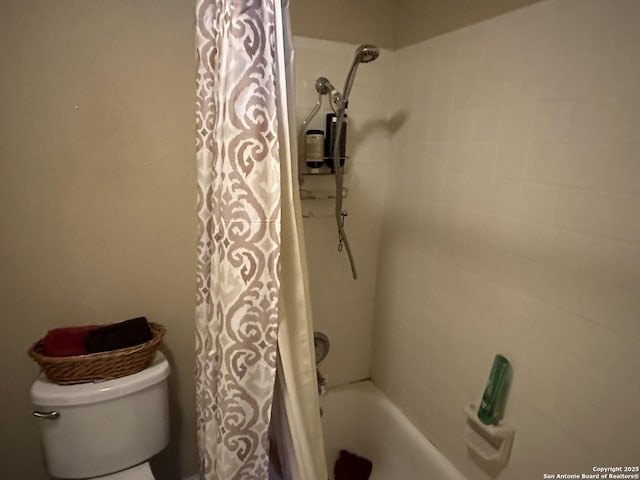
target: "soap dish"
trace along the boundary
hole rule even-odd
[[[463,437],[468,447],[484,460],[492,462],[505,463],[509,457],[515,432],[514,428],[502,425],[486,425],[478,419],[478,407],[472,403],[463,408],[468,420],[464,432]]]

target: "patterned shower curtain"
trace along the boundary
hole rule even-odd
[[[271,430],[284,437],[280,443],[290,452],[278,456],[291,463],[282,468],[298,480],[326,480],[313,364],[312,339],[306,291],[286,286],[287,282],[307,285],[304,270],[296,267],[304,264],[299,238],[286,240],[289,252],[281,256],[283,215],[285,235],[297,235],[293,189],[292,137],[288,135],[291,124],[287,111],[288,101],[286,63],[283,31],[283,15],[280,0],[196,0],[197,106],[198,259],[196,313],[196,398],[199,448],[202,480],[267,480],[269,467],[269,432],[277,367],[279,371],[276,417],[282,424]],[[298,273],[303,277],[291,280]]]

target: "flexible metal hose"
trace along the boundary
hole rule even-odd
[[[340,108],[336,113],[336,130],[335,139],[333,147],[333,163],[335,172],[336,188],[336,192],[335,215],[338,232],[339,242],[339,249],[343,246],[347,253],[349,260],[353,278],[356,279],[358,278],[355,262],[344,226],[344,218],[348,213],[342,210],[343,188],[343,182],[342,169],[340,165],[340,141],[342,133],[342,127],[344,123],[345,112],[345,108]]]

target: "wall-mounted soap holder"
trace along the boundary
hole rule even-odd
[[[483,459],[491,462],[506,463],[510,454],[515,431],[514,428],[499,424],[497,425],[486,425],[478,419],[478,407],[472,403],[463,408],[468,420],[463,434],[465,442],[470,449]]]

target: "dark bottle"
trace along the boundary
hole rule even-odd
[[[326,165],[330,168],[333,173],[334,170],[334,163],[333,159],[334,151],[334,146],[336,135],[336,131],[337,117],[335,113],[328,113],[326,116],[326,126],[325,130],[326,134],[324,152]],[[346,150],[347,122],[347,115],[345,114],[341,129],[340,141],[339,146],[340,166],[343,167],[345,162]]]

